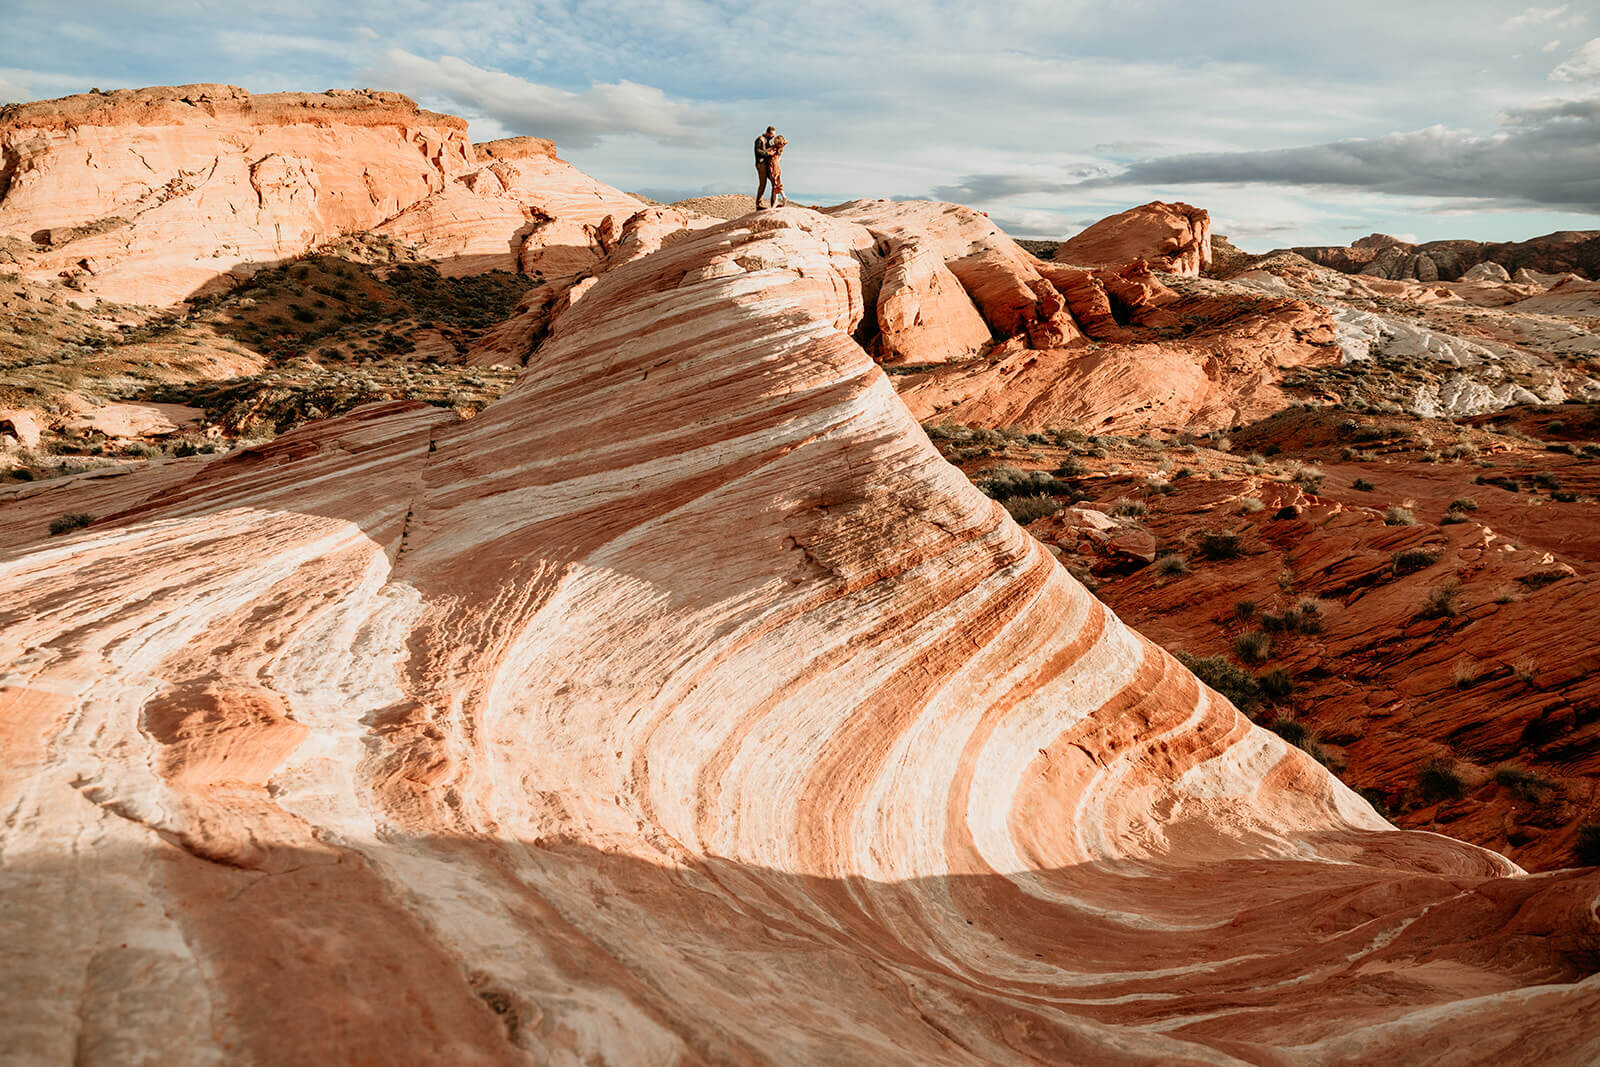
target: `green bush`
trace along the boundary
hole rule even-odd
[[[1295,720],[1284,718],[1278,718],[1270,724],[1270,729],[1284,740],[1297,747],[1304,745],[1310,737],[1310,733],[1305,725]]]
[[[1189,568],[1186,560],[1182,555],[1175,553],[1167,553],[1160,556],[1153,564],[1156,573],[1161,576],[1175,576],[1189,574]]]
[[[1242,669],[1221,656],[1197,657],[1181,650],[1176,650],[1173,655],[1202,682],[1228,699],[1234,706],[1247,713],[1260,704],[1261,694],[1256,678],[1249,672]]]
[[[1494,774],[1494,782],[1510,790],[1522,800],[1535,804],[1541,804],[1551,799],[1559,792],[1554,782],[1534,772],[1510,765],[1498,768]]]
[[[1418,790],[1425,801],[1432,802],[1449,799],[1458,799],[1465,795],[1466,788],[1452,761],[1437,757],[1424,765],[1418,776]]]
[[[1216,531],[1203,531],[1199,536],[1198,542],[1201,553],[1210,559],[1220,560],[1238,558],[1242,553],[1239,535],[1230,531],[1218,530]]]
[[[1263,630],[1253,630],[1238,636],[1233,643],[1233,649],[1240,659],[1248,663],[1264,663],[1270,655],[1272,647],[1271,636]]]
[[[1430,589],[1421,612],[1421,617],[1428,619],[1454,617],[1459,612],[1458,601],[1461,586],[1459,580],[1452,578]]]
[[[59,535],[86,527],[94,521],[94,516],[88,513],[78,512],[80,513],[69,513],[59,516],[51,521],[48,528],[51,536]]]
[[[1284,702],[1292,696],[1294,685],[1292,674],[1286,667],[1275,667],[1262,672],[1258,677],[1258,683],[1264,696],[1274,702]]]
[[[1071,495],[1073,487],[1042,471],[1023,471],[1011,466],[999,465],[980,472],[975,480],[977,487],[992,498],[1003,501],[1012,497],[1048,494],[1055,495]]]
[[[1426,548],[1415,547],[1394,552],[1391,557],[1391,565],[1395,575],[1405,575],[1417,572],[1434,564],[1438,558],[1438,554]]]
[[[1041,495],[1016,496],[1008,497],[1001,504],[1019,524],[1026,525],[1037,520],[1054,514],[1061,509],[1062,503],[1053,496]]]

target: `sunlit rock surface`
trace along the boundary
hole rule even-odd
[[[253,95],[235,86],[206,84],[89,94],[0,108],[0,260],[36,280],[64,280],[87,294],[123,302],[165,305],[223,286],[263,265],[280,262],[344,235],[370,231],[411,243],[449,275],[505,268],[565,282],[605,253],[594,232],[608,215],[627,216],[644,205],[566,164],[545,139],[516,138],[473,146],[464,119],[422,110],[401,94],[368,90]]]
[[[1501,857],[1433,834],[1396,832],[1305,754],[1259,729],[1115,617],[937,454],[856,338],[882,258],[864,225],[786,208],[699,231],[604,272],[564,312],[516,386],[474,420],[398,403],[320,423],[166,481],[141,504],[120,487],[122,510],[59,539],[9,519],[0,563],[4,940],[0,1033],[7,1056],[34,1063],[531,1062],[1582,1062],[1597,1057],[1596,874],[1523,875]]]

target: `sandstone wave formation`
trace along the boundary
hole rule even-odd
[[[916,344],[907,301],[925,302],[941,345],[977,337],[946,272],[985,321],[1045,346],[1083,325],[996,240],[962,235],[960,214],[859,204],[829,215],[791,207],[692,231],[637,215],[590,279],[555,311],[549,334],[508,394],[472,420],[405,402],[368,407],[241,451],[135,499],[127,480],[103,491],[120,509],[61,539],[4,526],[0,790],[6,957],[0,1025],[8,1056],[44,1063],[518,1062],[1255,1063],[1594,1061],[1600,875],[1576,870],[1529,877],[1498,855],[1432,834],[1396,831],[1305,754],[1258,727],[1111,613],[935,451],[863,344]]]

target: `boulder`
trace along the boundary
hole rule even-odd
[[[1462,275],[1461,280],[1471,282],[1495,282],[1502,283],[1511,281],[1511,276],[1504,266],[1486,260],[1471,267]]]
[[[1144,260],[1157,271],[1194,276],[1211,265],[1210,218],[1208,212],[1185,203],[1152,202],[1103,219],[1058,246],[1054,258],[1058,262],[1084,267],[1121,267],[1135,260]]]

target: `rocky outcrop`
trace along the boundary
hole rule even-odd
[[[404,95],[363,90],[255,95],[228,85],[193,85],[92,94],[10,107],[0,111],[0,155],[5,160],[0,190],[0,228],[12,267],[37,280],[63,279],[90,294],[121,302],[168,304],[350,233],[372,230],[413,243],[448,274],[518,268],[559,281],[568,280],[601,254],[586,231],[613,214],[624,218],[642,204],[589,178],[555,156],[551,142],[523,137],[473,148],[462,119],[420,110]]]
[[[1136,260],[1144,260],[1153,268],[1162,272],[1196,276],[1211,265],[1212,255],[1209,213],[1185,203],[1152,202],[1103,219],[1058,246],[1054,257],[1057,262],[1084,267],[1120,267]]]
[[[1511,276],[1504,267],[1497,263],[1487,261],[1478,263],[1463,273],[1461,280],[1471,282],[1477,281],[1506,283],[1511,281]]]
[[[1356,273],[1395,280],[1458,281],[1479,264],[1494,263],[1513,275],[1521,269],[1550,273],[1576,273],[1588,278],[1600,278],[1600,231],[1562,231],[1519,242],[1480,242],[1465,240],[1446,240],[1413,245],[1385,235],[1373,234],[1348,247],[1332,246],[1302,247],[1290,250],[1320,265],[1348,273]]]
[[[240,1061],[658,1062],[779,1060],[1164,1062],[1592,1057],[1595,873],[1526,878],[1496,855],[1431,834],[1395,832],[1311,759],[1248,721],[1108,611],[937,454],[857,341],[878,238],[850,221],[785,208],[697,233],[599,276],[506,397],[470,421],[405,403],[368,408],[249,449],[67,538],[11,541],[0,575],[6,744],[0,748],[8,939],[0,1017],[11,1053],[29,1062]]]
[[[958,279],[937,254],[913,241],[902,244],[887,260],[876,310],[879,355],[884,363],[936,363],[973,355],[992,342],[991,331]]]

